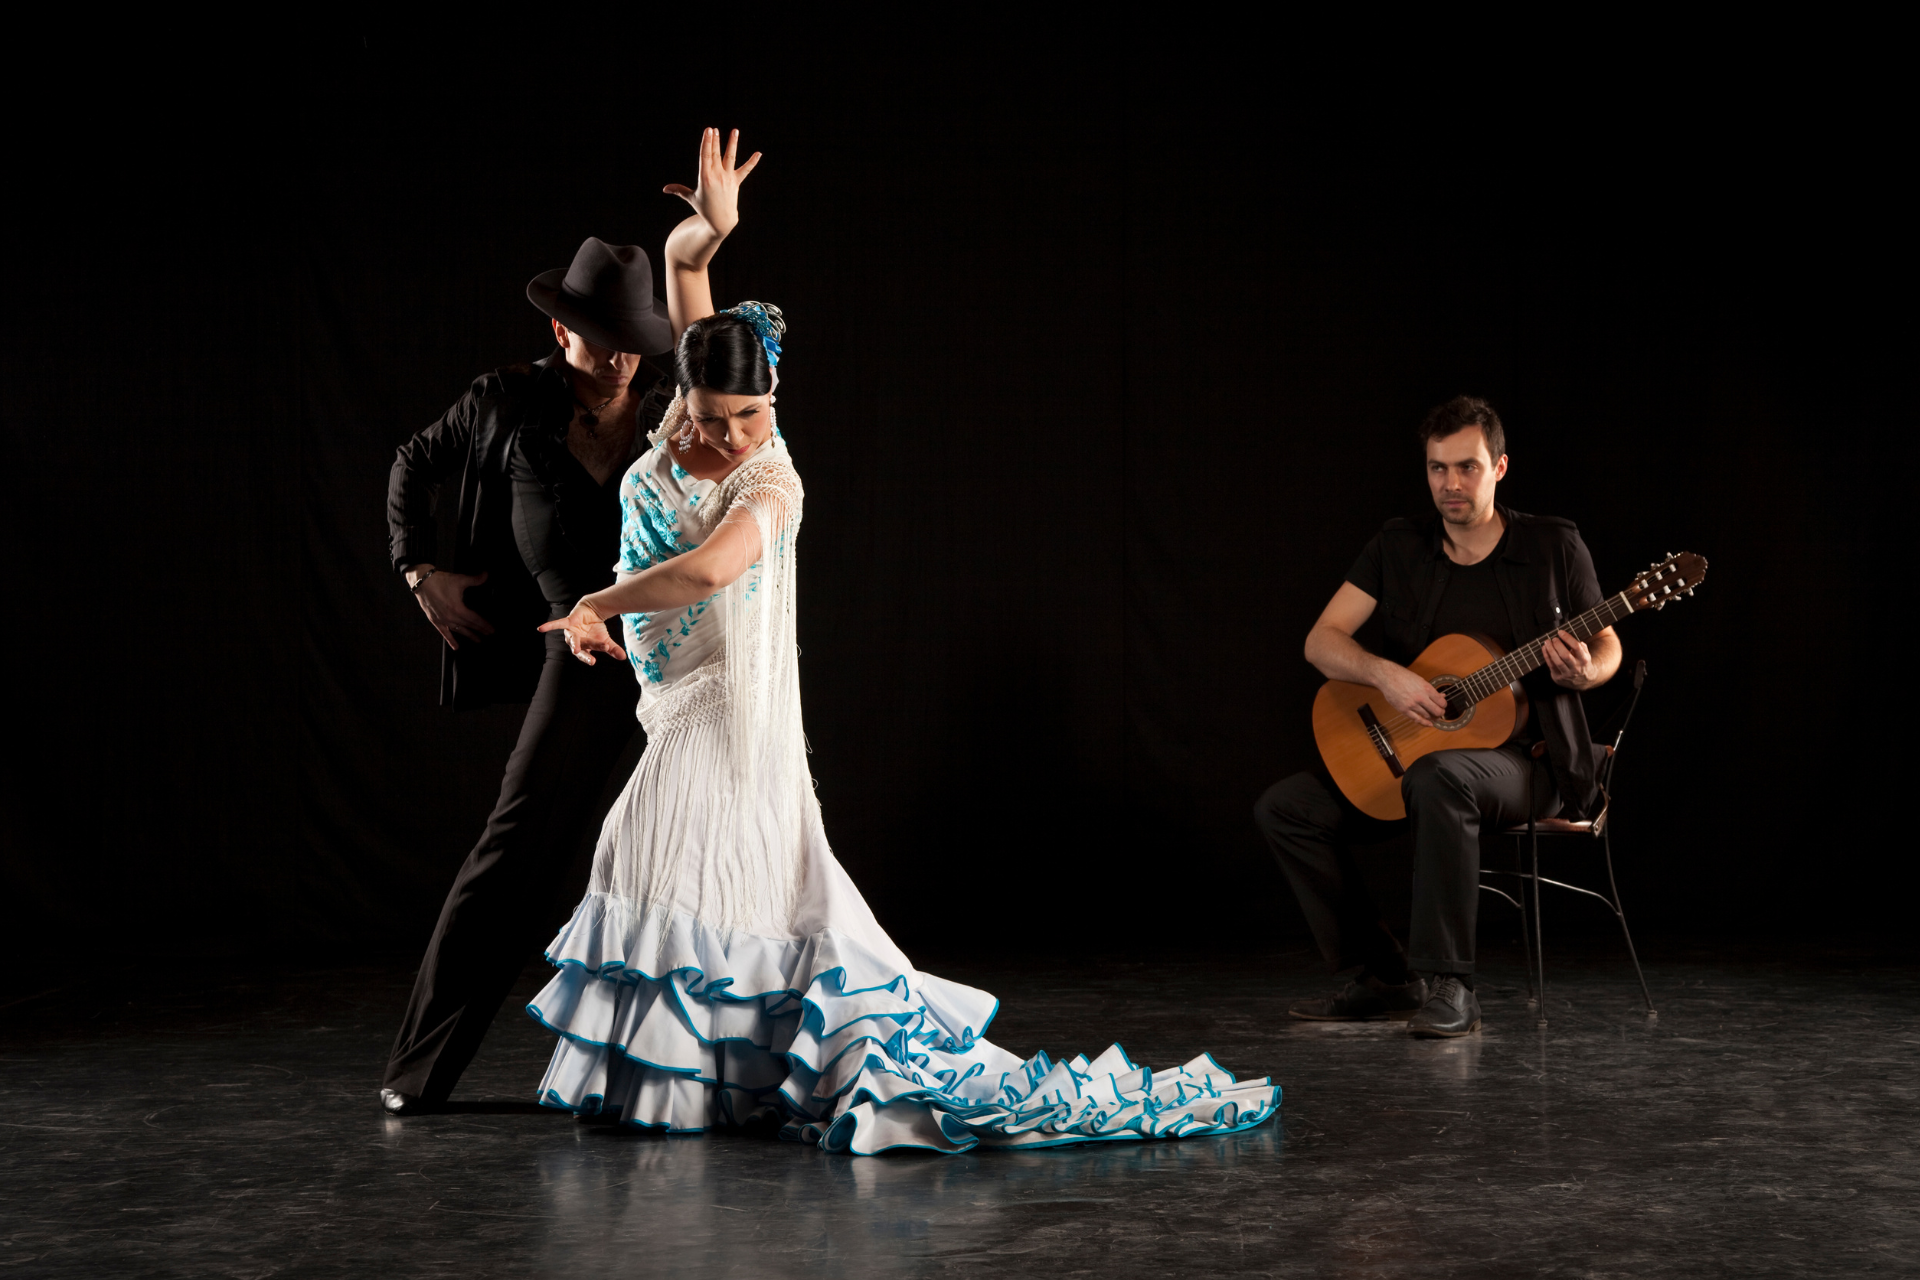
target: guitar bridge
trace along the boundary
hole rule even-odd
[[[1379,724],[1370,705],[1362,704],[1357,712],[1371,742],[1396,778],[1404,776],[1404,770],[1393,748],[1391,741],[1383,727]]]

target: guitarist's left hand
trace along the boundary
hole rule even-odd
[[[1563,630],[1550,638],[1543,647],[1542,652],[1554,683],[1571,690],[1582,691],[1601,685],[1611,674],[1595,656],[1590,647]],[[1611,628],[1595,636],[1597,642],[1604,636],[1611,640]],[[1617,639],[1611,642],[1617,648]]]

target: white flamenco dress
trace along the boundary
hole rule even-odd
[[[918,971],[887,935],[829,848],[807,768],[799,698],[794,623],[795,549],[804,493],[779,432],[721,482],[697,480],[673,462],[672,437],[687,421],[679,399],[622,483],[621,573],[627,576],[699,545],[731,511],[751,515],[764,555],[739,581],[704,602],[666,613],[625,615],[627,646],[641,682],[638,715],[649,737],[641,761],[603,825],[588,893],[546,952],[558,973],[527,1011],[560,1037],[538,1095],[543,1104],[583,1113],[618,1107],[621,1123],[682,1133],[777,1117],[783,1136],[861,1155],[908,1147],[944,1151],[1218,1134],[1254,1127],[1277,1113],[1281,1089],[1266,1078],[1239,1082],[1206,1054],[1170,1071],[1136,1066],[1116,1044],[1094,1059],[1019,1058],[983,1038],[998,1005],[991,994]]]

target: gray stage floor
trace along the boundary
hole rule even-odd
[[[451,1114],[396,1121],[377,1111],[374,1087],[409,981],[404,966],[255,973],[227,965],[128,970],[0,1007],[0,1276],[285,1276],[1464,1276],[1865,1275],[1920,1271],[1919,978],[1842,953],[1810,951],[1789,959],[1655,947],[1649,967],[1661,1018],[1642,1018],[1630,969],[1608,949],[1558,960],[1544,1033],[1521,1003],[1518,955],[1494,953],[1480,982],[1488,1028],[1465,1041],[1414,1042],[1396,1026],[1291,1023],[1286,1002],[1324,987],[1303,953],[1137,962],[921,963],[1002,996],[994,1038],[1015,1051],[1095,1052],[1117,1038],[1139,1062],[1170,1066],[1205,1048],[1236,1072],[1275,1075],[1286,1089],[1279,1123],[1229,1138],[958,1156],[852,1158],[746,1136],[663,1138],[610,1132],[528,1104],[550,1043],[513,1005],[504,1013]]]

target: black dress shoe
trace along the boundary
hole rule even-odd
[[[1363,974],[1331,997],[1294,1002],[1288,1014],[1295,1019],[1322,1021],[1368,1021],[1388,1019],[1409,1019],[1427,1002],[1427,985],[1423,979],[1413,975],[1408,983],[1400,985],[1385,984],[1370,974]]]
[[[1415,1037],[1446,1038],[1463,1036],[1479,1030],[1482,1024],[1480,1008],[1475,993],[1467,988],[1455,975],[1442,975],[1434,983],[1430,997],[1409,1022],[1408,1030]]]
[[[389,1114],[398,1116],[419,1115],[430,1109],[423,1099],[397,1090],[383,1087],[379,1092],[381,1107]]]

